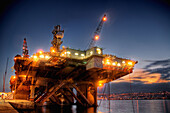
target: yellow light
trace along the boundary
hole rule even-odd
[[[40,50],[39,53],[40,54],[42,54],[44,52]]]
[[[41,55],[38,57],[43,58],[44,58],[44,55]]]
[[[65,49],[65,46],[62,46],[63,49]]]
[[[12,81],[13,80],[16,79],[16,76],[11,76]]]
[[[125,61],[122,61],[123,64],[125,64]]]
[[[117,64],[114,62],[111,64],[115,66]]]
[[[45,56],[46,59],[49,59],[49,56]]]
[[[105,16],[101,19],[104,21],[108,20],[107,19],[107,17]]]
[[[99,83],[98,86],[101,87],[104,85],[101,83]]]
[[[92,56],[93,52],[93,51],[91,51],[90,53]]]
[[[133,63],[132,62],[128,62],[128,65],[132,65]]]
[[[98,84],[99,87],[102,87],[103,85],[102,81],[99,81]]]
[[[110,65],[110,62],[108,61],[107,60],[106,64]]]
[[[36,55],[32,57],[35,59],[38,57]]]
[[[96,50],[98,54],[101,54],[101,49],[97,48]]]
[[[69,51],[67,51],[67,54],[71,54],[71,52]]]
[[[86,55],[82,54],[80,55],[84,57]]]
[[[79,53],[75,53],[76,57],[78,54]]]
[[[54,53],[56,51],[53,49],[50,51]]]
[[[105,64],[108,65],[110,65],[111,64],[109,59],[107,57],[105,60]]]
[[[120,62],[119,64],[118,62],[117,66],[121,66]]]
[[[99,35],[95,35],[95,40],[98,40],[99,39]]]
[[[12,93],[16,92],[14,91],[13,89]]]

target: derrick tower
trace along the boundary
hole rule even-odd
[[[23,45],[23,52],[22,53],[23,57],[29,57],[28,53],[27,44],[26,38],[24,38]]]
[[[54,26],[54,30],[52,31],[53,37],[52,43],[51,41],[52,47],[50,49],[52,50],[50,51],[56,52],[58,56],[59,56],[59,55],[61,51],[60,52],[60,47],[63,42],[63,41],[60,40],[64,37],[64,30],[61,30],[61,29],[60,25],[56,25],[58,26]]]

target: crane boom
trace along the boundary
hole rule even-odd
[[[99,39],[102,27],[103,27],[103,23],[107,20],[106,14],[105,13],[101,20],[93,35],[91,42],[89,44],[88,49],[89,49],[95,46],[96,41]]]

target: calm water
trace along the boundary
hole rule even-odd
[[[132,100],[111,100],[110,103],[110,110],[109,107],[109,101],[107,100],[102,100],[100,106],[95,110],[94,108],[82,109],[84,108],[79,108],[76,106],[75,105],[71,107],[65,107],[51,106],[37,107],[36,110],[32,111],[24,111],[24,113],[59,113],[170,113],[170,100],[133,100],[133,102],[132,104]],[[99,104],[99,101],[98,102]]]
[[[112,100],[110,103],[110,113],[134,113],[132,112],[137,113],[170,113],[170,100],[133,100],[133,102],[132,104],[132,100]],[[109,113],[109,109],[108,102],[107,100],[103,101],[102,101],[101,105],[98,109],[98,113]],[[134,107],[134,111],[133,109]]]

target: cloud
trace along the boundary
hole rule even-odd
[[[151,62],[150,64],[144,67],[145,71],[145,72],[149,72],[151,74],[156,73],[160,73],[161,75],[161,79],[164,80],[170,80],[170,59],[165,60],[153,61],[148,61]]]
[[[145,66],[145,70],[146,69],[156,66],[168,66],[169,68],[170,64],[170,59],[167,59],[165,60],[154,61],[150,60],[146,60],[147,62],[151,62],[149,65]]]
[[[122,82],[126,82],[130,83],[129,82],[137,84],[145,84],[162,83],[166,83],[170,82],[170,59],[166,59],[168,60],[151,61],[146,61],[150,63],[147,65],[142,69],[136,69],[133,73],[123,77],[117,80],[113,81],[113,82],[117,83]]]
[[[139,83],[142,84],[146,84],[161,83],[166,83],[170,82],[170,80],[162,79],[162,77],[161,73],[151,73],[146,71],[142,69],[137,69],[139,70],[135,70],[133,73],[123,77],[122,78],[115,81],[112,81],[116,83],[121,82],[129,82],[139,84]]]

